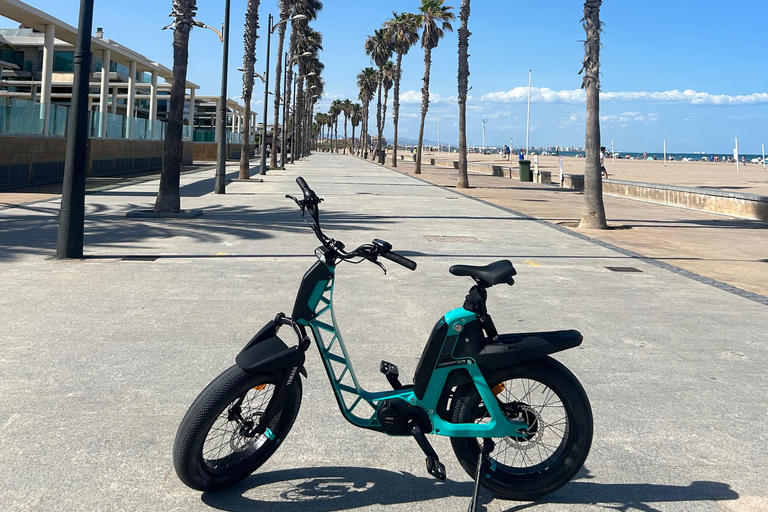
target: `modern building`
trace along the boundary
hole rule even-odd
[[[16,173],[3,171],[4,162],[28,159],[15,154],[14,159],[7,156],[13,145],[19,146],[21,136],[39,136],[63,139],[67,134],[74,76],[74,54],[78,31],[70,25],[18,0],[0,0],[0,15],[18,22],[18,27],[0,29],[0,187],[44,182],[46,173],[35,171],[36,160],[52,155],[38,155],[34,143],[25,154],[29,156],[29,172],[25,174],[23,166]],[[91,39],[92,62],[89,79],[90,136],[93,140],[160,141],[164,139],[169,97],[173,78],[172,70],[107,37],[100,27]],[[234,100],[228,98],[226,131],[219,125],[216,114],[220,109],[220,98],[216,96],[198,96],[199,85],[187,80],[185,86],[186,92],[184,140],[214,144],[225,132],[228,143],[240,143],[243,124],[244,107]],[[94,163],[89,159],[89,172],[98,169],[134,171],[157,167],[162,151],[156,143],[151,151],[160,154],[149,158],[135,158],[136,162],[128,166],[126,158],[121,158],[122,164]],[[123,146],[134,148],[128,152],[139,153],[149,150],[135,150],[136,144]],[[257,113],[252,112],[251,126],[255,126]],[[193,154],[191,146],[187,160],[191,164]],[[18,184],[9,179],[12,174],[18,177]],[[57,173],[47,173],[51,182]],[[13,143],[4,136],[15,136]]]

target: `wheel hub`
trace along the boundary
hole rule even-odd
[[[523,422],[529,426],[522,437],[516,437],[508,436],[503,439],[508,445],[517,449],[526,450],[530,449],[541,443],[543,431],[539,431],[540,421],[540,417],[537,411],[524,403],[514,402],[507,405],[504,409],[504,413],[506,417],[512,420]]]

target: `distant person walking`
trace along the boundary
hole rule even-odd
[[[604,178],[608,178],[608,174],[606,169],[604,165],[605,154],[606,148],[601,146],[600,151],[600,160],[599,158],[601,169],[602,177]]]
[[[519,151],[519,160],[521,161],[525,159],[525,150],[521,148]]]

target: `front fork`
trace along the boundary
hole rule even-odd
[[[276,386],[276,391],[265,410],[261,415],[258,422],[254,422],[251,418],[247,420],[242,417],[241,408],[245,394],[240,397],[230,408],[228,412],[228,421],[237,423],[239,427],[238,433],[244,437],[251,438],[264,434],[274,442],[275,436],[267,426],[272,417],[286,405],[292,388],[299,372],[306,376],[306,371],[300,363],[281,371],[273,372],[272,376],[275,383],[281,384]],[[304,327],[299,325],[283,313],[279,313],[275,318],[274,323],[279,326],[288,325],[292,327],[299,338],[298,347],[305,352],[312,345]]]

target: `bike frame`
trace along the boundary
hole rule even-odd
[[[314,313],[312,320],[296,319],[297,323],[311,328],[341,412],[349,422],[358,427],[382,431],[377,415],[380,404],[387,400],[400,399],[426,410],[432,423],[433,434],[451,437],[476,437],[480,438],[525,437],[528,433],[528,425],[523,422],[508,419],[503,413],[495,396],[474,359],[462,356],[446,367],[433,367],[423,399],[419,399],[411,388],[380,392],[368,392],[360,386],[339,329],[333,308],[333,295],[335,275],[335,265],[326,265],[331,276],[330,280],[321,280],[315,284],[307,305]],[[437,411],[437,405],[450,373],[460,369],[467,371],[480,395],[491,418],[488,423],[451,423],[441,418]],[[466,323],[476,320],[477,314],[459,307],[445,314],[444,319],[449,328],[443,344],[448,343],[452,333],[460,332]],[[372,410],[369,416],[360,408],[368,405]],[[325,321],[329,314],[331,323]]]

